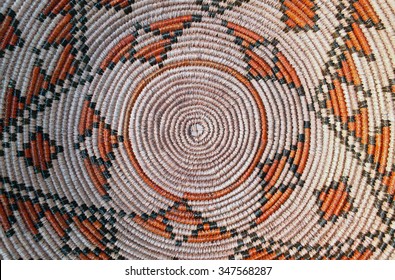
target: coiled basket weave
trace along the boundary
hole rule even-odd
[[[2,0],[0,12],[0,72],[1,76],[0,117],[0,205],[1,231],[0,255],[2,259],[395,259],[395,0],[175,0],[169,1],[147,0]]]

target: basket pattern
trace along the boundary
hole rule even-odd
[[[146,0],[76,0],[14,1],[4,0],[0,9],[0,91],[0,178],[1,258],[8,259],[395,259],[395,6],[393,0],[262,0],[184,0],[168,1]]]

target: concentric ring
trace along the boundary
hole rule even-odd
[[[182,97],[175,97],[173,98],[175,103],[181,107],[193,110],[195,103],[202,103],[202,107],[210,107],[212,103],[218,111],[214,117],[220,118],[221,113],[225,115],[227,122],[223,124],[223,129],[232,130],[241,129],[240,133],[247,134],[246,137],[250,136],[255,138],[255,133],[262,135],[252,143],[250,142],[247,147],[243,148],[245,140],[235,135],[232,138],[232,134],[223,136],[226,139],[233,139],[236,143],[230,143],[231,146],[224,144],[224,138],[218,140],[219,142],[215,141],[209,144],[216,146],[219,150],[219,155],[210,152],[206,153],[206,161],[199,165],[200,158],[194,157],[186,165],[193,163],[198,165],[194,168],[195,172],[207,171],[213,173],[212,176],[222,177],[221,180],[225,181],[227,178],[222,176],[235,177],[234,172],[227,170],[225,174],[218,173],[220,169],[225,168],[231,164],[218,157],[223,155],[226,157],[232,159],[230,155],[222,150],[233,152],[237,148],[236,153],[242,155],[246,153],[254,154],[253,150],[257,150],[252,160],[248,160],[246,165],[244,160],[241,162],[239,158],[234,158],[239,164],[231,166],[241,174],[237,176],[233,183],[228,183],[228,185],[218,190],[206,193],[202,193],[198,187],[203,184],[202,188],[207,188],[207,184],[213,183],[212,187],[223,184],[215,181],[211,182],[212,178],[203,176],[195,173],[191,173],[181,174],[183,170],[189,170],[194,167],[188,166],[180,167],[182,170],[178,171],[171,165],[182,164],[191,154],[183,150],[185,158],[177,159],[177,162],[170,162],[168,166],[164,165],[166,161],[177,156],[172,153],[167,155],[168,158],[150,159],[158,153],[161,153],[161,147],[156,147],[150,155],[150,141],[155,142],[161,142],[160,135],[155,137],[155,130],[149,126],[133,131],[132,135],[145,135],[151,139],[146,140],[146,146],[142,146],[141,150],[146,154],[144,160],[151,165],[151,169],[159,166],[158,168],[163,168],[163,172],[156,175],[157,178],[164,178],[169,175],[174,177],[173,181],[170,181],[170,187],[173,185],[182,190],[183,194],[177,200],[184,198],[189,200],[214,199],[227,193],[238,187],[247,177],[249,177],[262,156],[265,147],[266,139],[266,117],[263,104],[257,92],[253,90],[252,93],[254,101],[257,106],[256,111],[259,110],[259,116],[249,115],[246,110],[236,112],[226,117],[228,113],[221,108],[224,101],[220,102],[221,106],[216,105],[212,96],[210,100],[198,101],[199,95],[191,93],[192,105],[184,104],[182,98],[187,98],[184,93]],[[162,78],[159,74],[175,68],[180,68],[183,66],[201,66],[227,72],[229,75],[233,72],[230,68],[212,63],[207,61],[190,61],[187,63],[179,63],[165,67],[145,79],[142,84],[137,86],[137,90],[133,94],[130,105],[127,110],[126,116],[128,116],[134,105],[135,100],[142,94],[142,88],[148,86],[147,84],[157,76],[166,83],[168,83],[166,78]],[[126,139],[125,145],[132,163],[134,167],[148,185],[154,189],[162,193],[169,198],[173,196],[165,193],[162,186],[153,182],[146,174],[136,158],[131,142]],[[254,126],[255,132],[251,131],[228,122],[236,117],[243,119],[251,120],[258,119],[259,124],[258,129]],[[147,98],[159,103],[163,100],[154,97],[165,94],[160,91],[155,91],[155,95],[151,96],[146,93]],[[249,89],[254,89],[247,81],[239,76],[235,78]],[[167,89],[164,90],[170,95],[162,97],[166,100],[177,96]],[[231,110],[235,103],[229,103],[224,107],[228,110]],[[195,186],[193,183],[188,181],[189,178],[197,178],[198,181]],[[130,118],[136,121],[136,123],[142,123],[143,121],[134,116]],[[190,186],[198,188],[195,192],[187,191]],[[125,130],[130,127],[130,120],[125,121]],[[240,163],[246,166],[244,172],[240,172]],[[148,111],[151,109],[148,102],[143,102]],[[154,131],[154,136],[146,134],[146,131]],[[170,124],[163,127],[170,129],[174,126]],[[183,84],[194,83],[191,81],[185,80]],[[239,126],[244,126],[244,121],[239,121]],[[182,73],[188,72],[188,69],[181,69]],[[232,102],[244,102],[241,100],[235,100]],[[191,72],[200,70],[190,69]],[[167,109],[172,105],[166,105]],[[241,150],[238,142],[241,142]],[[205,70],[210,74],[209,69]],[[226,97],[222,97],[226,102]],[[155,108],[151,111],[156,112]],[[186,182],[185,186],[182,182]],[[150,123],[150,120],[145,121]],[[204,166],[209,165],[208,168]],[[205,71],[203,69],[199,71]],[[154,116],[150,118],[156,118]]]

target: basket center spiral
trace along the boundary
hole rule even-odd
[[[128,121],[128,138],[131,148],[130,153],[132,161],[142,172],[149,183],[157,186],[179,197],[184,197],[186,193],[195,194],[197,199],[200,193],[214,193],[239,184],[247,171],[252,169],[259,156],[258,151],[262,142],[260,136],[266,132],[262,131],[261,114],[253,96],[243,84],[234,80],[230,72],[225,71],[219,67],[203,61],[182,65],[154,74],[151,81],[147,83],[140,93],[133,92],[136,102],[130,107],[130,117]]]
[[[203,134],[205,129],[203,125],[199,123],[195,123],[191,125],[189,129],[190,136],[194,137],[192,138],[197,138]]]

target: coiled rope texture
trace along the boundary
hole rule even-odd
[[[395,5],[393,0],[263,0],[178,0],[174,1],[88,0],[3,1],[1,5],[0,48],[1,97],[0,102],[0,204],[1,232],[0,254],[3,259],[390,259],[395,259],[395,17]]]

